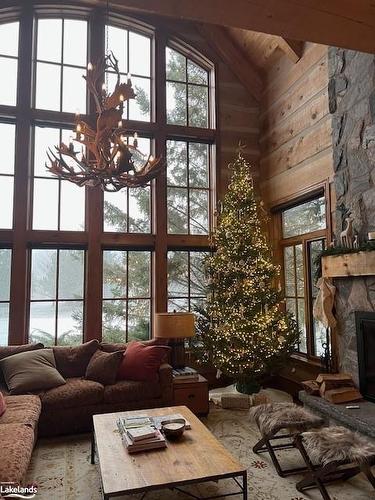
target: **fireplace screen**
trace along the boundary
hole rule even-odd
[[[361,392],[364,397],[369,400],[375,402],[375,313],[367,312],[356,312],[356,331],[357,335],[358,357],[359,367],[360,389]]]

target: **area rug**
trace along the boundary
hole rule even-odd
[[[101,500],[100,480],[98,473],[98,465],[90,465],[90,435],[80,435],[51,439],[40,439],[33,454],[26,482],[38,485],[37,500]],[[301,495],[294,486],[299,477],[280,478],[276,473],[267,454],[256,455],[251,451],[258,438],[258,433],[254,425],[249,421],[248,412],[243,410],[226,410],[218,408],[212,408],[207,418],[203,419],[204,423],[224,445],[248,469],[248,486],[249,500],[321,500],[321,495],[315,490],[310,490],[308,494]],[[333,500],[368,500],[374,497],[374,492],[368,482],[357,475],[355,479],[329,486],[329,491]],[[234,491],[232,481],[226,480],[187,488],[191,493],[209,496]],[[146,500],[182,500],[190,497],[175,491],[163,490],[159,492],[151,492],[146,495]],[[286,466],[296,465],[300,460],[295,450],[288,450],[280,453]],[[132,495],[117,498],[131,500],[139,500],[142,495]],[[242,496],[238,495],[229,498],[239,500]]]

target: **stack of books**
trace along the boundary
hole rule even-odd
[[[198,380],[199,378],[199,373],[194,369],[189,367],[185,367],[183,368],[177,369],[173,369],[173,372],[172,372],[174,379],[178,380],[179,382],[182,381],[187,381]]]
[[[166,447],[166,441],[160,430],[156,428],[152,419],[146,416],[142,416],[138,417],[124,418],[120,417],[117,421],[117,425],[123,442],[129,453],[132,453]]]

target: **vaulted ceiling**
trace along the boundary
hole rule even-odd
[[[110,5],[124,8],[137,12],[148,13],[193,21],[278,35],[286,39],[306,41],[354,49],[375,54],[375,4],[373,0],[223,0],[110,0]],[[95,0],[90,3],[106,3],[102,0]]]
[[[287,57],[295,63],[301,58],[305,41],[337,46],[375,53],[375,0],[369,0],[274,0],[198,0],[109,0],[109,6],[130,13],[150,14],[182,21],[193,21],[201,33],[256,99],[260,101],[265,73],[280,57]],[[92,5],[107,5],[107,0],[70,0],[71,3],[86,3]]]

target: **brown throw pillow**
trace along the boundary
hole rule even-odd
[[[18,353],[31,351],[41,349],[45,346],[41,343],[33,343],[31,344],[20,345],[10,346],[0,346],[0,360]]]
[[[34,391],[45,390],[65,384],[65,380],[57,370],[54,356],[52,348],[21,353],[10,356],[0,361],[0,366],[3,372],[5,381],[11,395],[18,394],[23,394]]]
[[[53,347],[53,350],[56,362],[56,366],[58,370],[64,378],[84,377],[90,360],[94,353],[98,350],[99,344],[98,340],[93,340],[78,346],[70,347],[61,346]]]
[[[103,385],[111,385],[115,383],[118,369],[123,355],[123,351],[118,351],[111,353],[109,353],[98,350],[92,357],[87,367],[86,374],[85,378],[91,380],[101,383]]]
[[[31,351],[44,348],[44,345],[41,343],[33,343],[29,344],[22,345],[6,346],[0,346],[0,360],[18,353]],[[0,368],[0,386],[4,385],[5,383],[3,375]]]

